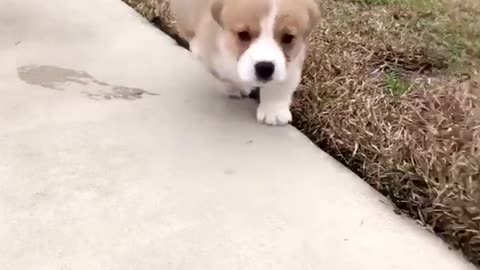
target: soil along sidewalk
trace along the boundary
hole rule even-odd
[[[476,265],[480,265],[480,129],[479,93],[480,23],[477,19],[480,14],[480,5],[474,1],[457,1],[441,2],[433,0],[377,0],[341,1],[325,0],[321,2],[323,20],[313,33],[311,53],[308,59],[303,83],[294,103],[294,125],[324,150],[345,164],[393,201],[400,211],[406,213],[459,249]],[[165,1],[147,0],[124,0],[149,19],[162,21],[165,30],[174,33],[173,18]]]

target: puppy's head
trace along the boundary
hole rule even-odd
[[[211,6],[211,13],[213,18],[222,27],[222,40],[224,46],[237,60],[237,71],[241,81],[257,86],[261,86],[273,81],[282,81],[286,79],[288,66],[305,50],[307,38],[311,30],[316,23],[319,16],[318,8],[314,0],[214,0]]]

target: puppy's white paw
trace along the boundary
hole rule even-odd
[[[251,93],[253,90],[253,88],[251,87],[244,87],[241,89],[241,93],[244,97],[248,97]]]
[[[279,126],[286,125],[292,121],[292,115],[289,106],[285,105],[280,105],[260,104],[257,110],[257,121],[268,125]]]
[[[216,80],[217,91],[218,90],[226,95],[230,98],[239,99],[248,96],[248,94],[246,95],[243,89],[233,84],[224,82],[219,80]]]
[[[248,89],[238,88],[231,88],[227,90],[226,93],[228,96],[228,97],[236,99],[240,99],[248,97],[252,91],[253,90]]]
[[[230,91],[226,92],[226,94],[229,98],[236,99],[241,99],[243,97],[240,91]]]

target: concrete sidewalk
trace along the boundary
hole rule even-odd
[[[78,270],[108,269],[163,270],[304,269],[359,270],[416,269],[454,270],[475,269],[459,255],[448,250],[441,240],[423,230],[409,219],[398,216],[383,198],[358,178],[318,149],[293,127],[273,128],[256,124],[254,102],[247,100],[231,100],[213,91],[207,73],[190,56],[119,0],[75,0],[23,1],[1,0],[0,8],[0,270]]]

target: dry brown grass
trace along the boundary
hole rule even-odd
[[[150,21],[159,21],[164,27],[163,31],[167,31],[170,33],[176,33],[175,26],[175,18],[174,14],[170,11],[169,6],[169,2],[165,0],[121,0],[125,2]]]
[[[474,19],[480,12],[476,0],[418,5],[405,0],[321,0],[323,18],[311,37],[311,51],[306,63],[305,74],[293,106],[294,125],[324,150],[348,166],[375,188],[391,199],[400,210],[443,238],[455,248],[460,248],[473,263],[480,265],[480,78],[477,61],[480,57],[480,22]],[[174,20],[163,0],[160,5],[154,0],[125,0],[150,19],[159,16],[174,31]],[[437,0],[420,0],[416,2]]]
[[[364,178],[367,182],[387,196],[402,210],[464,252],[475,263],[480,265],[480,119],[473,114],[478,108],[478,99],[473,95],[479,88],[479,73],[459,74],[444,72],[453,62],[450,44],[439,43],[435,36],[430,36],[421,29],[416,29],[421,22],[418,14],[409,9],[396,6],[365,7],[347,2],[323,1],[324,20],[317,28],[312,38],[312,50],[307,62],[302,90],[298,93],[294,107],[295,125],[325,150],[340,160]],[[398,81],[404,81],[404,88],[393,83],[388,76],[396,76]]]

